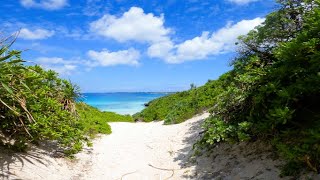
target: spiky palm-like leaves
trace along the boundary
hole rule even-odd
[[[21,57],[21,51],[10,50],[11,45],[14,43],[16,35],[9,38],[5,38],[0,41],[0,131],[0,135],[2,144],[15,147],[19,149],[24,149],[29,142],[35,142],[42,139],[55,139],[62,145],[66,147],[72,148],[74,144],[79,144],[83,137],[77,128],[77,119],[75,107],[76,100],[79,96],[79,88],[68,81],[60,79],[55,71],[46,71],[38,66],[27,66],[23,64],[24,62]]]

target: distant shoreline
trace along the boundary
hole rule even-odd
[[[172,94],[171,92],[109,92],[105,93],[82,93],[82,97],[79,100],[84,102],[91,106],[95,107],[102,111],[113,112],[120,114],[126,115],[127,114],[131,114],[131,115],[139,112],[145,108],[145,104],[155,99]]]
[[[137,93],[152,94],[171,94],[176,93],[181,91],[177,91],[173,92],[84,92],[80,94],[110,94],[121,93],[125,94],[130,93]]]

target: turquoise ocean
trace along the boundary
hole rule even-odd
[[[115,93],[83,93],[83,101],[88,104],[92,106],[97,108],[102,111],[106,111],[115,112],[119,114],[129,114],[131,115],[136,113],[144,109],[145,108],[144,104],[152,100],[163,96],[168,95],[168,93],[151,93],[139,92],[135,93],[129,92],[128,93],[124,92],[119,92]]]

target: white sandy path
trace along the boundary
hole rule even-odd
[[[86,157],[92,158],[86,161],[92,163],[87,173],[81,173],[77,177],[85,179],[135,179],[139,180],[146,179],[166,179],[172,176],[172,179],[182,179],[182,176],[192,172],[190,169],[181,169],[181,163],[186,160],[187,154],[191,149],[194,142],[194,138],[190,138],[191,143],[184,140],[189,138],[187,137],[194,136],[200,129],[197,128],[193,131],[190,127],[194,127],[194,123],[200,124],[200,121],[209,116],[209,113],[202,114],[204,115],[197,116],[181,124],[164,126],[162,122],[140,123],[110,123],[113,131],[111,135],[99,138],[94,141],[93,153],[94,154]],[[86,154],[85,152],[78,155],[78,159],[84,159]],[[180,153],[186,153],[185,156]]]
[[[183,123],[175,125],[163,125],[163,122],[140,123],[111,123],[113,133],[110,135],[104,135],[94,140],[92,148],[87,148],[82,152],[76,155],[76,160],[72,161],[62,158],[53,158],[48,151],[45,151],[40,148],[35,148],[27,153],[18,153],[10,154],[5,151],[0,149],[0,179],[53,180],[162,180],[168,179],[172,180],[189,179],[203,180],[214,179],[222,179],[226,180],[241,179],[279,179],[279,167],[284,162],[274,157],[271,145],[261,141],[251,142],[242,142],[231,145],[226,143],[219,144],[210,154],[204,154],[196,159],[192,158],[192,146],[199,136],[203,119],[210,115],[206,113],[195,117]],[[303,176],[297,179],[320,179],[320,175],[312,174]]]
[[[163,125],[163,122],[140,123],[110,123],[113,131],[111,135],[104,135],[94,140],[93,146],[76,155],[76,162],[70,162],[67,160],[59,158],[53,158],[47,155],[42,151],[38,149],[33,150],[26,154],[22,154],[6,157],[2,152],[2,157],[0,156],[3,165],[1,171],[0,178],[7,179],[62,179],[71,179],[114,180],[118,179],[143,180],[160,180],[169,178],[172,179],[183,179],[184,175],[190,175],[193,171],[194,167],[182,168],[184,163],[187,162],[188,155],[196,138],[200,130],[199,126],[203,119],[210,115],[206,113],[195,117],[183,123],[175,125]]]

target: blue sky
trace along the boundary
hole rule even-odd
[[[2,0],[0,11],[1,28],[2,34],[11,34],[20,30],[19,36],[13,48],[24,50],[23,58],[33,63],[38,64],[47,69],[53,69],[60,73],[61,77],[69,79],[80,86],[83,92],[146,91],[176,91],[188,89],[191,83],[201,86],[210,79],[216,79],[223,73],[231,69],[229,63],[236,54],[236,48],[235,43],[239,35],[245,34],[256,26],[261,24],[267,14],[275,10],[277,6],[273,0],[144,0],[15,0]]]

